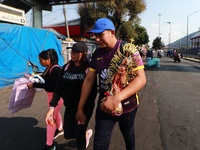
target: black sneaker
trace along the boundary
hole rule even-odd
[[[61,135],[65,134],[64,133],[64,130],[58,131],[60,130],[56,130],[54,138],[55,139]]]
[[[52,146],[46,145],[45,146],[43,149],[44,150],[56,150],[56,146],[54,144],[50,145]]]

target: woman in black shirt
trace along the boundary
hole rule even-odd
[[[40,64],[46,68],[42,75],[41,74],[42,77],[45,81],[45,83],[41,83],[31,82],[27,84],[28,88],[42,88],[46,90],[47,96],[48,107],[50,102],[51,101],[53,96],[53,92],[55,88],[56,83],[61,72],[61,68],[58,64],[58,57],[56,51],[53,49],[49,49],[41,52],[39,55]],[[54,124],[47,124],[46,144],[43,150],[52,150],[56,148],[53,142],[56,130],[58,130],[59,135],[64,134],[63,129],[62,117],[60,113],[60,110],[63,104],[63,100],[61,98],[58,104],[55,108],[53,118],[55,122]]]
[[[53,98],[50,104],[50,109],[47,114],[46,119],[47,124],[49,119],[53,114],[55,105],[56,107],[59,100],[61,96],[62,97],[64,101],[65,110],[64,119],[64,136],[66,139],[70,139],[75,138],[77,143],[78,150],[82,150],[86,148],[86,137],[85,137],[87,126],[92,115],[94,107],[94,102],[96,97],[97,91],[96,86],[95,84],[93,90],[91,93],[88,100],[84,110],[85,110],[86,118],[87,118],[84,124],[79,124],[76,120],[76,114],[79,101],[80,98],[82,85],[87,73],[87,69],[89,68],[89,61],[88,61],[86,56],[87,52],[87,45],[83,42],[77,42],[77,43],[73,45],[71,53],[71,59],[68,63],[63,66],[61,75],[57,83],[56,88],[54,92]]]

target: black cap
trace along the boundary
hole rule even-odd
[[[79,42],[75,43],[72,47],[67,47],[67,49],[72,49],[72,51],[77,52],[87,52],[88,50],[88,49],[87,45],[83,42]]]

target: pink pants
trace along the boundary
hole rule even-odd
[[[59,101],[57,106],[55,107],[54,112],[53,119],[54,117],[55,123],[56,124],[52,125],[47,124],[47,128],[46,141],[46,145],[51,145],[53,144],[53,140],[56,129],[60,130],[63,129],[62,117],[60,111],[61,108],[63,104],[63,100],[62,97]],[[47,92],[47,97],[48,107],[50,102],[51,101],[53,96],[53,92]]]

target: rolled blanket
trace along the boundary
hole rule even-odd
[[[148,66],[157,66],[159,69],[160,65],[160,59],[158,58],[154,58],[152,59],[148,59],[147,62]]]

